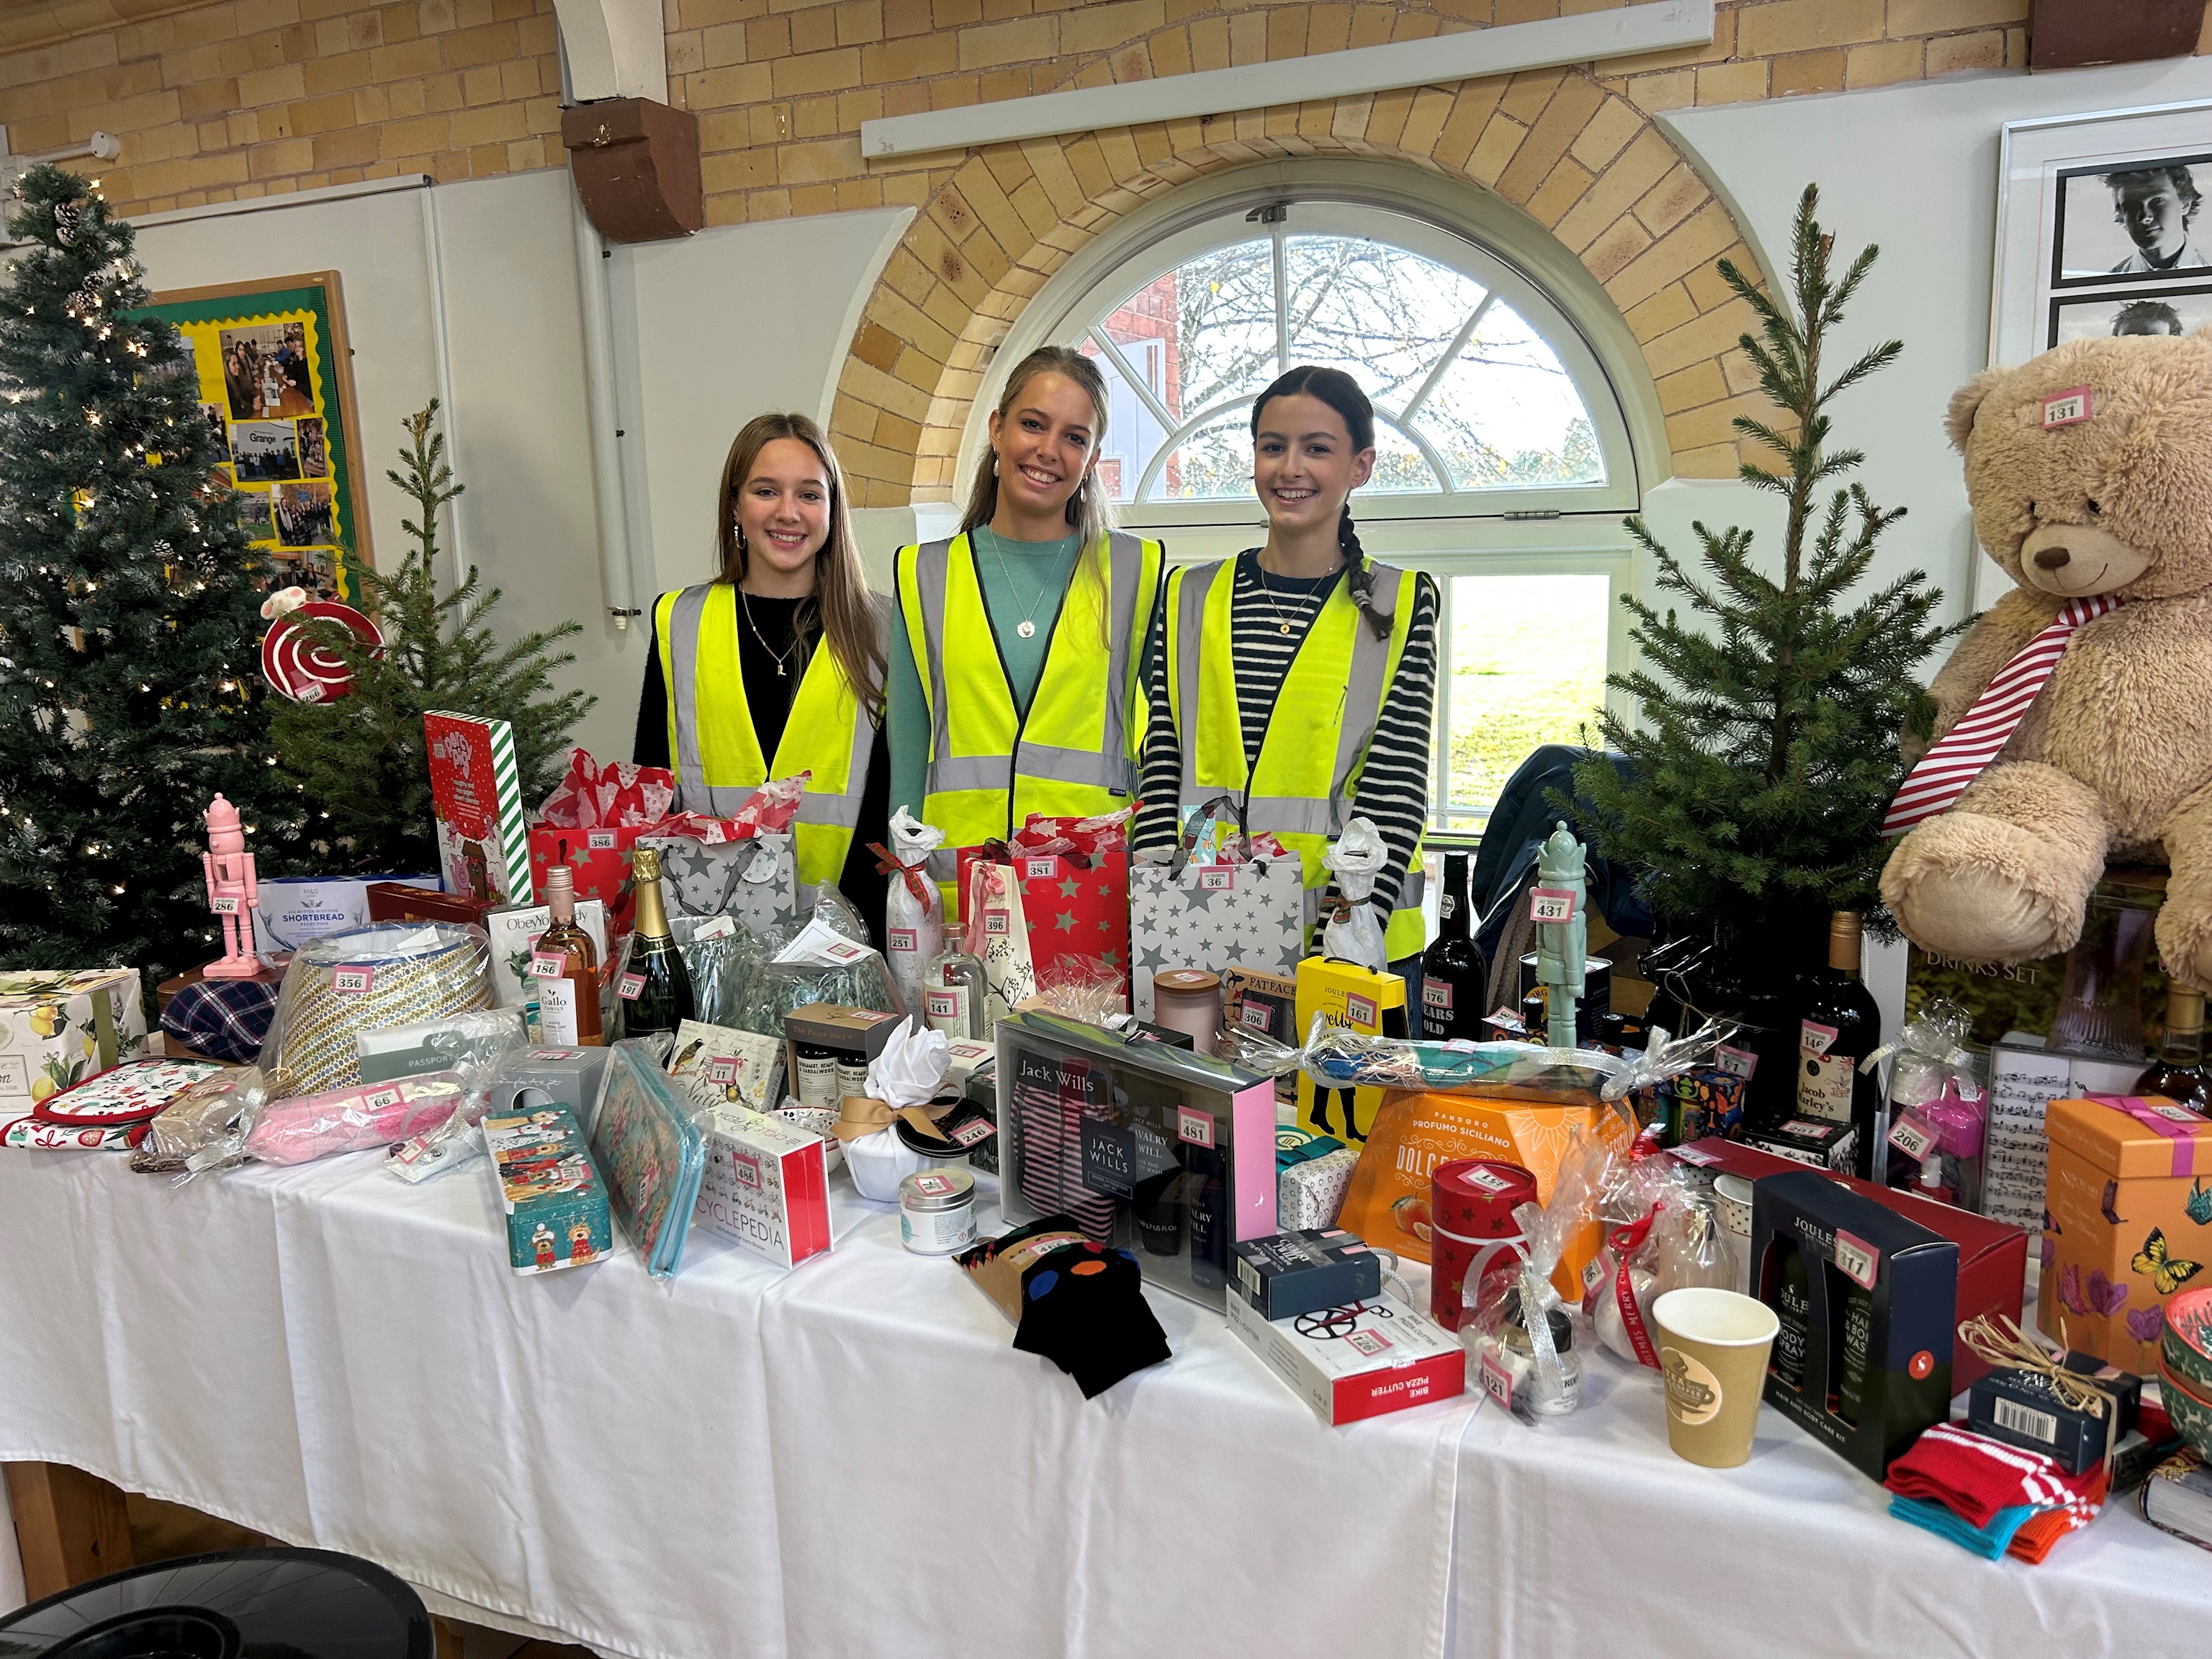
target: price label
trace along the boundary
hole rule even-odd
[[[926,1009],[929,1017],[935,1018],[949,1018],[957,1017],[962,1012],[962,994],[956,991],[929,991],[925,993]]]
[[[1721,1069],[1743,1079],[1749,1080],[1755,1071],[1758,1056],[1747,1050],[1724,1045],[1717,1048],[1716,1058]]]
[[[919,951],[918,931],[912,928],[894,928],[887,929],[888,949],[893,952],[915,952]]]
[[[1201,870],[1199,884],[1200,890],[1232,890],[1234,884],[1234,871],[1229,868],[1208,868]]]
[[[984,930],[987,935],[1007,935],[1010,932],[1010,915],[1005,910],[987,910],[984,918]]]
[[[756,1191],[761,1190],[764,1185],[759,1159],[749,1154],[732,1152],[731,1158],[731,1175],[737,1182]]]
[[[1453,988],[1449,983],[1432,977],[1425,977],[1423,984],[1423,1000],[1425,1006],[1448,1012],[1453,1008]]]
[[[732,936],[737,932],[738,924],[732,916],[720,915],[701,925],[692,935],[695,941]]]
[[[1672,1155],[1680,1161],[1701,1167],[1712,1164],[1719,1161],[1716,1154],[1694,1146],[1681,1146],[1672,1149]]]
[[[1840,1229],[1836,1232],[1834,1260],[1838,1268],[1855,1282],[1869,1291],[1875,1287],[1881,1251],[1875,1247]]]
[[[954,1182],[944,1176],[922,1172],[913,1176],[915,1191],[927,1196],[945,1196],[955,1191]]]
[[[870,954],[869,948],[849,940],[839,939],[830,940],[821,946],[819,954],[836,965],[848,965]]]
[[[539,979],[557,979],[564,976],[566,969],[566,958],[562,954],[547,951],[533,952],[530,965],[531,975]]]
[[[641,993],[645,985],[645,975],[636,973],[624,973],[617,981],[617,996],[623,1001],[634,1001]]]
[[[591,851],[614,851],[617,845],[617,836],[614,831],[603,830],[586,832],[586,848]]]
[[[387,1110],[400,1105],[404,1097],[401,1091],[396,1086],[387,1086],[369,1091],[363,1097],[363,1103],[369,1109],[374,1111]]]
[[[2153,1114],[2172,1121],[2186,1125],[2202,1122],[2205,1120],[2198,1115],[2183,1107],[2170,1103],[2160,1103],[2151,1107]]]
[[[1479,1165],[1474,1165],[1461,1170],[1460,1177],[1468,1184],[1494,1194],[1507,1190],[1509,1184],[1503,1177]]]
[[[1605,1270],[1601,1257],[1595,1257],[1586,1265],[1581,1275],[1585,1291],[1594,1289],[1604,1279]]]
[[[1900,1116],[1893,1126],[1887,1138],[1889,1143],[1916,1161],[1923,1159],[1936,1142],[1936,1136],[1929,1126],[1916,1116],[1908,1113]]]
[[[1024,873],[1026,879],[1049,879],[1057,874],[1058,859],[1049,856],[1029,857],[1024,860]]]
[[[986,1119],[979,1117],[970,1119],[951,1128],[949,1133],[951,1139],[962,1147],[971,1148],[995,1133],[995,1127]]]
[[[1215,1123],[1211,1113],[1180,1105],[1177,1109],[1177,1136],[1179,1140],[1204,1148],[1212,1148],[1215,1144]]]
[[[211,902],[211,913],[221,915],[240,915],[240,900],[234,896],[216,896]]]
[[[340,994],[358,994],[368,992],[372,986],[374,970],[371,965],[339,965],[332,969],[331,990]]]
[[[1374,1028],[1379,1025],[1378,1006],[1373,1000],[1354,994],[1346,996],[1346,1016],[1354,1026]]]
[[[725,1086],[733,1085],[737,1082],[738,1063],[734,1058],[720,1057],[710,1060],[708,1068],[708,1077],[710,1083]]]
[[[1378,1332],[1355,1329],[1344,1339],[1350,1346],[1365,1357],[1374,1357],[1394,1346],[1389,1340]]]
[[[1273,1011],[1266,1005],[1251,1002],[1246,1002],[1240,1005],[1238,1018],[1240,1023],[1245,1026],[1265,1033],[1271,1030]]]
[[[1801,1049],[1804,1054],[1816,1058],[1825,1056],[1840,1035],[1837,1028],[1808,1020],[1801,1023]]]
[[[1533,922],[1557,924],[1570,921],[1576,913],[1576,896],[1571,890],[1536,887],[1530,890],[1529,918]]]
[[[1489,1352],[1484,1352],[1480,1366],[1480,1381],[1483,1391],[1509,1412],[1512,1408],[1513,1386],[1510,1376]]]

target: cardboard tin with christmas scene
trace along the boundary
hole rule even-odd
[[[591,1158],[586,1137],[574,1115],[565,1107],[548,1105],[519,1115],[487,1116],[483,1127],[506,1217],[510,1263],[518,1273],[536,1273],[587,1264],[611,1255],[616,1245],[606,1193]]]
[[[445,712],[428,712],[423,717],[442,881],[447,891],[501,905],[532,903],[535,899],[526,819],[511,723]]]

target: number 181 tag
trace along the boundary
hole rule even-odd
[[[1530,921],[1538,923],[1563,923],[1571,920],[1575,913],[1575,896],[1571,890],[1539,888],[1530,890]]]

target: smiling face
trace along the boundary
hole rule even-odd
[[[988,425],[989,443],[996,457],[1000,504],[1024,523],[1064,525],[1067,505],[1094,465],[1100,416],[1086,390],[1066,376],[1049,370],[1033,374],[1016,389],[1005,410],[992,412]]]
[[[763,444],[737,493],[733,508],[748,552],[744,586],[753,592],[803,594],[811,591],[815,558],[828,540],[832,499],[828,469],[811,445],[797,439],[778,438]]]
[[[1334,526],[1350,492],[1368,482],[1376,454],[1373,448],[1356,449],[1344,417],[1322,398],[1301,392],[1269,399],[1259,410],[1255,437],[1254,486],[1273,529],[1288,535]]]

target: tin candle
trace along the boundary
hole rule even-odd
[[[972,1243],[976,1237],[973,1176],[965,1170],[939,1166],[906,1176],[899,1184],[902,1242],[908,1250],[928,1255],[947,1255]]]

